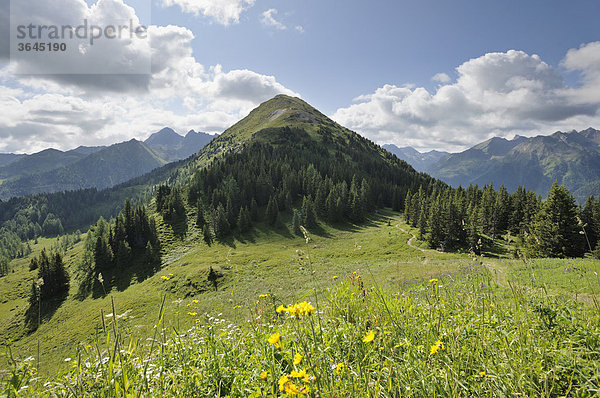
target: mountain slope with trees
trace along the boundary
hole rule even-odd
[[[495,137],[463,152],[449,155],[430,166],[426,171],[435,177],[441,179],[454,186],[474,184],[483,185],[493,183],[498,186],[503,184],[509,191],[514,192],[520,185],[541,195],[546,195],[555,181],[566,187],[572,192],[579,203],[583,203],[589,195],[600,195],[600,131],[591,128],[579,132],[557,132],[549,136],[540,136],[528,138],[518,136],[511,140]]]
[[[4,182],[0,187],[0,197],[5,199],[15,196],[22,196],[39,193],[92,188],[102,189],[110,187],[146,173],[167,163],[144,144],[136,140],[132,140],[104,148],[88,155],[81,155],[80,159],[65,166],[41,173],[31,174],[17,179]]]

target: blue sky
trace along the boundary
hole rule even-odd
[[[472,0],[430,1],[192,0],[97,0],[56,0],[56,7],[38,11],[42,19],[62,18],[61,10],[75,9],[74,18],[84,15],[102,20],[116,11],[138,18],[142,24],[151,25],[152,75],[146,79],[65,75],[43,76],[45,64],[34,66],[32,75],[15,75],[33,68],[23,62],[7,63],[0,74],[1,106],[17,110],[18,118],[0,118],[0,151],[33,151],[49,146],[65,149],[76,144],[105,144],[133,137],[142,139],[166,124],[183,133],[192,128],[218,134],[263,101],[278,93],[298,95],[337,121],[381,144],[411,145],[421,150],[438,149],[457,151],[495,135],[503,136],[549,134],[556,131],[600,126],[600,67],[600,40],[597,27],[600,4],[597,0],[557,1],[476,1]],[[90,47],[87,63],[106,66],[106,74],[116,74],[105,54],[123,59],[131,55],[125,47],[112,43],[101,51]],[[47,107],[58,117],[38,117]],[[12,0],[27,3],[35,0]]]
[[[347,104],[351,99],[385,84],[414,84],[429,88],[436,87],[430,78],[438,72],[453,74],[456,67],[466,60],[491,52],[502,52],[514,49],[538,55],[549,64],[557,66],[567,50],[600,38],[597,25],[600,12],[600,2],[594,0],[584,1],[510,0],[504,1],[387,1],[383,0],[361,1],[272,0],[258,2],[242,15],[240,23],[227,26],[211,23],[210,19],[183,15],[178,7],[153,7],[152,21],[155,25],[181,24],[191,29],[196,36],[193,45],[195,55],[199,62],[210,65],[222,64],[225,69],[247,68],[263,74],[274,75],[283,84],[302,94],[305,99],[329,113]],[[263,26],[260,22],[260,13],[272,8],[278,9],[276,18],[289,28],[283,31]],[[305,29],[301,35],[293,28],[299,25]]]

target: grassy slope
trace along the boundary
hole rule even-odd
[[[28,259],[14,260],[13,265],[15,272],[0,280],[0,297],[6,297],[0,305],[0,336],[20,338],[9,345],[20,359],[30,356],[37,357],[37,342],[40,342],[42,374],[49,374],[64,366],[63,358],[73,355],[78,345],[93,340],[97,326],[101,327],[100,313],[111,314],[111,295],[114,299],[118,314],[125,314],[119,319],[121,331],[144,338],[150,335],[163,293],[167,292],[166,325],[184,331],[195,322],[187,315],[188,309],[179,300],[199,299],[195,310],[203,320],[203,314],[218,315],[232,322],[240,322],[248,315],[247,310],[233,309],[237,306],[249,309],[261,294],[270,293],[274,305],[298,300],[316,288],[321,295],[332,284],[334,275],[344,279],[354,271],[360,272],[368,285],[373,284],[389,287],[412,280],[426,280],[435,276],[455,273],[462,266],[470,264],[474,260],[463,254],[447,254],[428,250],[423,252],[406,244],[414,232],[410,227],[395,220],[388,225],[387,219],[380,215],[364,227],[341,226],[337,228],[325,226],[318,234],[311,234],[311,241],[308,245],[303,238],[292,235],[284,224],[274,230],[260,225],[252,233],[223,244],[214,244],[211,248],[200,242],[193,228],[185,239],[178,240],[167,225],[159,224],[164,241],[169,242],[163,271],[143,281],[132,280],[130,287],[122,291],[113,290],[109,296],[98,299],[74,300],[78,282],[73,280],[70,296],[50,319],[46,320],[38,331],[23,337],[21,319],[26,306],[26,300],[35,272],[28,272]],[[502,258],[484,260],[494,269],[504,272],[518,272],[522,265],[517,261]],[[75,275],[77,254],[81,251],[81,243],[67,253],[66,259],[71,272]],[[222,275],[216,292],[207,278],[210,266]],[[33,247],[35,253],[52,244],[52,240],[42,240]],[[582,286],[589,284],[590,280],[580,278],[572,282]],[[168,282],[160,277],[172,274]],[[105,321],[109,328],[111,318],[106,316]],[[582,260],[586,265],[594,262]],[[390,212],[386,215],[398,216]]]
[[[161,297],[165,290],[169,292],[167,308],[177,307],[176,300],[193,297],[201,300],[198,313],[221,313],[234,319],[240,315],[232,307],[250,303],[260,294],[269,292],[284,303],[311,289],[314,282],[307,264],[301,265],[296,250],[302,250],[310,254],[319,286],[325,287],[334,275],[344,276],[356,270],[373,274],[378,280],[387,282],[410,279],[414,277],[423,278],[455,270],[462,256],[430,252],[426,255],[406,244],[411,235],[399,229],[394,223],[390,226],[382,219],[377,219],[367,226],[359,228],[347,226],[340,228],[324,227],[320,234],[312,236],[311,244],[307,246],[303,238],[291,235],[287,227],[282,225],[274,230],[259,225],[254,232],[224,244],[214,244],[211,248],[197,241],[197,235],[193,230],[184,241],[178,241],[163,223],[160,228],[165,242],[172,242],[164,258],[167,263],[160,273],[144,281],[133,280],[131,286],[125,290],[112,292],[119,314],[128,311],[127,322],[131,331],[145,335],[154,319]],[[22,358],[36,354],[39,338],[42,354],[42,371],[54,370],[55,364],[72,353],[77,344],[89,340],[94,336],[101,309],[107,314],[111,312],[110,298],[74,300],[78,281],[73,278],[69,297],[50,319],[45,321],[37,332],[23,336],[22,316],[27,305],[27,297],[37,273],[28,271],[28,259],[14,260],[12,265],[15,272],[0,280],[0,296],[8,298],[0,306],[0,334],[5,339],[19,339],[11,343],[13,350]],[[67,253],[67,264],[72,275],[76,274],[76,259],[83,246],[81,242]],[[209,266],[223,274],[216,293],[207,279]],[[35,254],[52,244],[52,240],[41,240],[33,248]],[[169,281],[164,281],[161,276],[173,274]],[[174,326],[177,319],[169,319]]]

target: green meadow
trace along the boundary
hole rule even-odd
[[[592,396],[600,394],[600,289],[598,260],[512,259],[513,244],[499,240],[483,257],[435,252],[414,237],[418,232],[401,221],[399,214],[381,212],[364,225],[322,226],[304,236],[292,235],[290,225],[280,221],[276,229],[259,224],[249,233],[208,247],[192,226],[184,237],[175,235],[167,225],[158,223],[161,241],[165,241],[162,270],[145,280],[131,273],[127,284],[107,289],[103,297],[78,299],[78,255],[83,250],[81,241],[67,251],[65,258],[71,277],[70,295],[32,334],[26,334],[23,319],[35,273],[28,270],[29,258],[13,260],[13,272],[0,280],[0,334],[4,348],[0,364],[3,395],[14,396],[299,396]],[[31,242],[34,255],[56,243],[53,239]]]

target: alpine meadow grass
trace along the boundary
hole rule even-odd
[[[243,322],[232,323],[223,317],[198,314],[198,300],[182,300],[179,305],[185,306],[185,317],[194,324],[184,330],[164,327],[165,300],[172,299],[166,291],[156,319],[153,337],[143,340],[132,337],[126,338],[119,329],[118,301],[114,303],[109,323],[101,328],[93,342],[79,346],[69,362],[71,368],[47,382],[37,378],[33,360],[13,361],[10,373],[2,381],[5,396],[108,397],[134,396],[223,397],[327,396],[331,397],[536,396],[595,396],[600,390],[600,314],[593,308],[569,297],[555,296],[511,282],[508,288],[496,284],[492,273],[477,261],[464,263],[457,272],[423,280],[384,286],[370,285],[374,280],[355,273],[330,279],[322,297],[308,290],[301,302],[281,303],[268,293],[259,295],[251,306],[236,308],[245,313]]]

